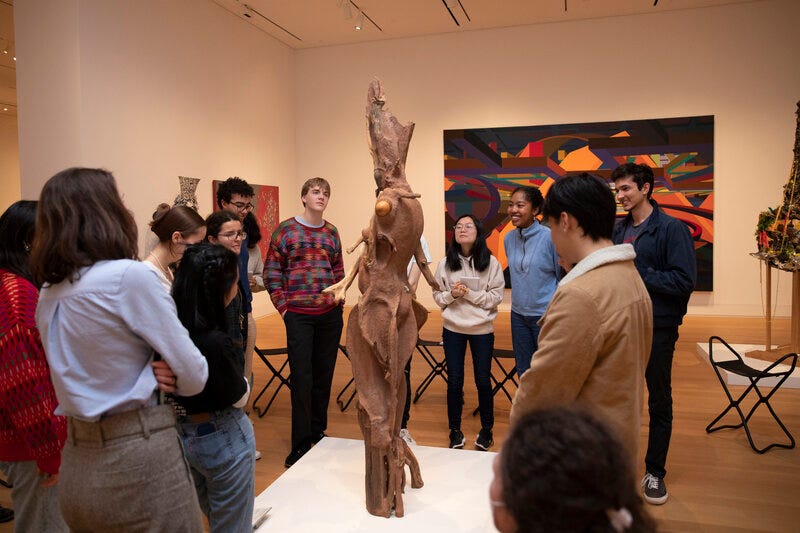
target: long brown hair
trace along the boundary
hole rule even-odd
[[[104,169],[81,168],[69,168],[58,173],[47,181],[41,192],[37,214],[35,237],[31,253],[31,270],[36,282],[54,284],[66,280],[71,282],[79,277],[78,270],[102,260],[137,259],[137,231],[134,219],[121,200],[112,174]]]

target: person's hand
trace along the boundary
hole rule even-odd
[[[254,274],[248,274],[248,280],[251,291],[256,288],[257,288],[257,285]]]
[[[53,487],[57,485],[58,481],[58,474],[50,474],[40,471],[39,472],[40,481],[39,483],[41,487],[46,488]]]
[[[456,282],[451,290],[451,294],[454,299],[458,299],[466,294],[468,289],[464,284],[460,282]]]
[[[159,390],[166,393],[173,393],[176,389],[177,378],[165,360],[151,362],[151,366],[153,369],[154,375],[156,379]]]

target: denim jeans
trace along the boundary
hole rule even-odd
[[[466,348],[468,341],[472,355],[474,378],[478,393],[479,409],[482,429],[492,430],[494,421],[492,385],[490,379],[494,337],[493,333],[474,335],[458,333],[443,328],[442,338],[447,367],[448,380],[447,395],[447,401],[448,421],[450,429],[460,429],[463,403],[463,393],[464,371]]]
[[[0,462],[0,470],[6,474],[8,480],[13,486],[11,493],[12,502],[15,513],[14,520],[14,530],[22,532],[45,532],[49,533],[68,532],[69,529],[62,517],[58,501],[58,485],[47,488],[41,486],[36,461],[30,461]]]
[[[527,316],[511,311],[511,322],[512,344],[515,355],[516,366],[518,377],[530,368],[533,355],[538,348],[538,338],[541,327],[537,324],[542,316]]]
[[[671,391],[671,373],[674,349],[678,336],[678,326],[671,327],[654,327],[652,346],[645,374],[648,396],[649,423],[648,444],[645,460],[647,472],[661,478],[666,476],[665,465],[671,437],[673,414],[673,405]]]
[[[211,533],[217,531],[251,533],[254,502],[255,441],[252,424],[241,409],[233,407],[212,413],[210,421],[198,423],[182,421],[179,425],[186,456],[190,466],[201,508],[208,519]]]

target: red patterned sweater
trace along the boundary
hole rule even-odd
[[[0,268],[0,461],[36,461],[40,471],[50,474],[57,474],[61,461],[61,450],[66,439],[66,418],[53,415],[57,400],[50,377],[48,366],[35,322],[35,310],[38,299],[38,291],[28,280]]]
[[[304,314],[319,315],[329,311],[337,306],[333,295],[320,292],[344,278],[344,267],[338,229],[326,220],[323,226],[317,228],[304,225],[294,217],[281,222],[277,229],[273,232],[267,257],[265,261],[264,278],[274,306],[281,313],[288,311]]]

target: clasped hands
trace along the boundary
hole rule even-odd
[[[457,299],[465,295],[468,291],[468,287],[460,281],[456,282],[450,292],[453,298]]]

